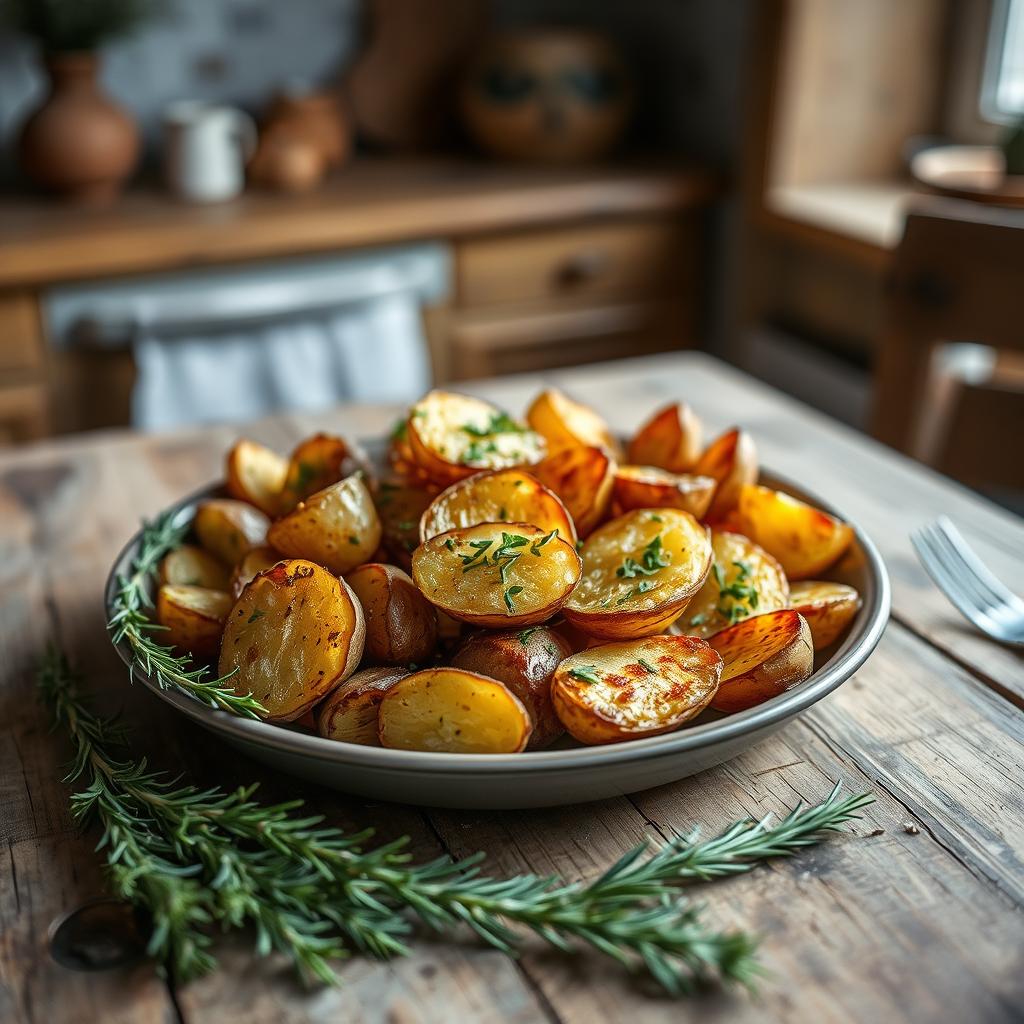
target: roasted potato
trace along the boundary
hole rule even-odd
[[[790,606],[805,618],[810,628],[815,651],[829,646],[844,632],[862,605],[860,596],[856,589],[849,585],[827,581],[802,581],[793,585],[790,595]]]
[[[230,676],[236,693],[243,695],[250,693],[262,704],[270,721],[295,721],[353,673],[362,657],[365,629],[361,605],[347,584],[323,567],[305,559],[284,560],[256,576],[246,587],[228,614],[220,651],[219,674]]]
[[[232,600],[227,592],[194,585],[163,584],[158,590],[156,606],[156,619],[164,629],[155,637],[158,641],[188,653],[200,660],[207,660],[218,654],[225,617],[231,608]]]
[[[609,639],[631,639],[663,632],[680,614],[704,582],[711,566],[712,550],[707,528],[699,524],[691,514],[675,509],[648,509],[629,512],[601,526],[591,534],[582,546],[583,576],[564,607],[565,619],[589,635]]]
[[[788,581],[779,563],[769,554],[744,536],[715,529],[712,533],[713,565],[704,585],[687,607],[686,612],[672,626],[672,631],[706,638],[744,618],[788,607],[790,593]]]
[[[441,534],[420,546],[412,557],[412,576],[420,590],[432,603],[455,619],[479,626],[495,628],[532,625],[546,620],[557,612],[580,579],[581,563],[574,545],[557,535],[556,531],[545,532],[529,524],[489,523]]]
[[[599,447],[591,446],[568,448],[549,456],[531,470],[532,474],[559,497],[572,517],[578,537],[585,537],[603,520],[608,510],[612,494],[616,464],[608,454]]]
[[[420,519],[435,495],[436,490],[390,481],[379,483],[374,499],[382,527],[382,540],[391,560],[407,571],[411,568],[411,556],[420,543]]]
[[[703,428],[700,420],[685,402],[678,402],[663,408],[643,424],[628,446],[628,458],[631,463],[642,466],[653,466],[675,474],[688,473],[700,457],[703,439]]]
[[[717,710],[730,713],[748,709],[784,692],[810,676],[813,671],[813,648],[811,632],[806,620],[790,608],[751,617],[716,634],[707,641],[721,656],[724,664],[720,686],[711,704]]]
[[[242,438],[229,451],[226,461],[226,487],[232,497],[252,504],[271,517],[280,511],[281,493],[288,470],[288,462],[276,452],[261,444]]]
[[[434,668],[420,671],[407,676],[389,688],[378,708],[378,735],[382,746],[399,749],[461,753],[516,753],[526,748],[532,728],[530,717],[520,700],[501,682],[469,671],[453,668]]]
[[[741,531],[779,560],[791,582],[816,577],[838,560],[848,548],[853,538],[851,527],[832,516],[782,492],[747,483],[739,492],[738,517]]]
[[[379,746],[378,729],[378,707],[385,694],[400,680],[408,674],[407,670],[393,666],[361,669],[331,692],[318,706],[315,713],[315,729],[322,737],[362,745]]]
[[[716,490],[706,516],[709,521],[718,523],[737,506],[741,486],[756,482],[759,472],[756,448],[749,434],[737,428],[729,431],[719,437],[708,447],[694,466],[692,471],[697,475],[713,477],[717,482]]]
[[[559,718],[572,736],[585,744],[612,743],[670,732],[705,709],[717,691],[723,660],[700,638],[677,636],[653,636],[645,639],[596,646],[565,659],[556,671],[552,683],[552,699]]]
[[[265,545],[270,522],[267,516],[249,503],[234,499],[212,499],[203,502],[198,506],[193,523],[193,529],[202,546],[227,566],[235,566],[251,549]]]
[[[521,629],[479,633],[466,640],[451,660],[452,666],[500,680],[521,701],[531,718],[532,730],[528,749],[540,749],[549,745],[563,733],[564,729],[554,710],[551,698],[551,679],[560,662],[573,653],[569,643],[553,629],[542,626]]]
[[[301,501],[337,482],[360,471],[369,476],[369,462],[362,450],[340,437],[323,433],[319,433],[304,440],[296,447],[286,465],[286,475],[278,502],[278,513],[289,512]]]
[[[713,478],[688,474],[677,474],[653,466],[639,465],[622,465],[615,470],[612,509],[615,516],[634,509],[667,507],[680,509],[690,513],[697,519],[702,519],[709,507],[717,485]]]
[[[575,525],[561,500],[550,490],[528,473],[514,469],[477,473],[452,485],[437,496],[423,514],[420,521],[420,540],[425,541],[438,534],[487,522],[526,522],[546,532],[557,529],[561,537],[576,542]]]
[[[310,559],[340,575],[369,560],[379,545],[382,534],[381,524],[370,493],[360,474],[355,474],[312,495],[271,525],[267,538],[270,545],[290,557]]]
[[[229,587],[229,573],[226,567],[216,558],[208,552],[196,546],[185,544],[169,552],[160,563],[159,580],[163,584],[198,586],[215,590],[227,591]]]
[[[542,437],[483,400],[437,390],[429,393],[411,408],[407,424],[408,441],[414,460],[432,481],[446,486],[484,469],[497,469],[533,465],[544,457],[545,445]]]
[[[434,607],[420,592],[409,576],[397,566],[377,563],[368,563],[356,568],[346,576],[346,581],[355,593],[363,609],[366,629],[364,660],[371,664],[394,665],[422,664],[431,658],[437,645],[437,615]]]
[[[268,546],[263,546],[253,549],[243,556],[234,569],[231,576],[229,589],[233,600],[237,600],[244,588],[258,573],[270,568],[285,557],[280,552]]]
[[[533,401],[527,412],[527,420],[531,427],[546,440],[550,453],[574,447],[597,447],[606,451],[617,461],[622,459],[621,446],[601,416],[588,407],[572,400],[559,390],[554,388],[542,391]]]

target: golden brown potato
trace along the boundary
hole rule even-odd
[[[531,470],[532,474],[561,499],[573,519],[578,537],[586,537],[604,518],[610,505],[616,464],[606,452],[596,446],[568,448],[549,456]]]
[[[288,468],[288,462],[276,452],[259,443],[241,438],[229,451],[226,461],[226,487],[232,497],[252,504],[271,517],[280,511],[281,494]]]
[[[612,743],[673,731],[706,707],[717,692],[723,661],[704,641],[694,637],[655,636],[644,639],[596,646],[566,659],[557,669],[552,684],[552,698],[558,716],[573,737],[586,744]]]
[[[615,470],[612,508],[615,516],[634,509],[667,507],[680,509],[690,513],[696,518],[701,519],[709,507],[717,485],[713,478],[688,474],[677,474],[651,466],[641,465],[622,465]]]
[[[803,617],[791,609],[784,609],[749,618],[716,634],[707,641],[721,656],[724,663],[719,690],[711,704],[716,710],[732,713],[750,708],[784,692],[810,676],[813,671],[813,648],[810,628]]]
[[[814,650],[819,650],[829,646],[846,630],[863,603],[856,589],[849,585],[827,581],[803,581],[793,585],[790,595],[790,606],[807,620],[812,635]]]
[[[454,393],[434,390],[429,393],[411,408],[407,424],[408,442],[415,461],[433,481],[446,486],[484,469],[497,469],[532,465],[540,461],[546,452],[543,438],[485,401]]]
[[[592,533],[582,547],[583,576],[564,608],[565,619],[588,635],[608,639],[629,639],[661,633],[676,619],[703,584],[711,566],[712,550],[707,528],[699,524],[691,514],[675,509],[648,509],[629,512],[605,524]]]
[[[232,572],[229,589],[233,599],[237,600],[247,584],[260,572],[270,568],[285,557],[280,552],[268,546],[263,546],[251,550],[241,559]]]
[[[689,472],[700,457],[703,439],[703,428],[700,420],[685,402],[678,402],[663,408],[643,424],[630,443],[628,450],[629,461],[635,465],[656,467],[677,474]]]
[[[475,625],[495,628],[533,625],[552,617],[567,599],[580,578],[581,562],[574,545],[557,535],[556,531],[546,532],[526,523],[489,523],[441,534],[420,546],[412,557],[412,576],[426,598],[453,618]]]
[[[744,618],[788,607],[790,594],[788,581],[780,565],[775,559],[745,536],[716,529],[712,531],[713,566],[704,585],[687,607],[686,612],[672,626],[672,631],[707,638]]]
[[[413,673],[392,686],[381,701],[378,712],[378,729],[381,746],[400,749],[462,753],[515,753],[524,749],[530,737],[531,720],[522,703],[503,683],[475,673],[453,668],[435,668]]]
[[[227,591],[229,587],[229,572],[221,562],[206,551],[196,546],[185,544],[169,552],[160,563],[159,578],[162,584],[198,586],[216,590]]]
[[[370,493],[360,474],[355,474],[314,494],[272,524],[268,533],[268,543],[287,556],[312,560],[338,574],[344,574],[368,560],[376,550],[381,540],[382,528]]]
[[[226,565],[232,566],[238,563],[244,555],[254,548],[265,545],[270,521],[265,514],[247,502],[231,499],[212,499],[203,502],[198,506],[193,523],[193,528],[202,546]]]
[[[534,399],[527,413],[527,420],[531,427],[546,440],[549,452],[555,452],[574,447],[598,447],[608,452],[610,456],[618,461],[622,458],[621,446],[601,416],[588,407],[569,398],[559,390],[551,388],[543,391]]]
[[[201,661],[215,657],[219,649],[224,620],[231,607],[231,596],[225,592],[200,586],[165,584],[158,589],[156,608],[156,620],[165,629],[155,636],[159,642],[189,653]]]
[[[364,658],[370,664],[396,665],[421,664],[431,659],[437,644],[437,616],[434,606],[422,595],[408,575],[397,566],[368,562],[346,575],[346,581],[355,593],[363,608],[366,627]]]
[[[354,672],[362,656],[365,630],[362,608],[348,585],[326,569],[308,560],[284,560],[253,578],[229,612],[221,646],[218,673],[230,676],[236,693],[243,695],[250,693],[265,707],[268,721],[294,721]]]
[[[830,515],[782,492],[751,484],[742,486],[739,496],[738,515],[741,531],[779,560],[791,582],[811,578],[831,567],[848,548],[853,538],[851,527]]]
[[[759,471],[756,449],[752,438],[743,430],[733,429],[720,436],[707,448],[693,468],[694,474],[713,477],[717,482],[715,494],[707,513],[707,520],[718,523],[737,506],[741,486],[756,482]]]
[[[382,527],[382,540],[391,560],[408,572],[411,567],[411,555],[420,544],[420,518],[435,496],[435,490],[389,481],[379,483],[374,499]]]
[[[317,707],[315,717],[315,729],[322,737],[340,741],[379,747],[378,728],[378,707],[385,694],[400,680],[408,674],[407,670],[392,666],[361,669],[335,689]]]
[[[420,521],[420,540],[425,541],[438,534],[487,522],[526,522],[546,532],[556,529],[563,538],[576,542],[575,526],[560,499],[533,476],[520,470],[509,469],[476,474],[454,484],[438,495],[423,514]]]
[[[549,745],[565,731],[555,712],[551,699],[551,679],[560,662],[573,653],[567,641],[551,628],[537,626],[524,629],[477,633],[464,643],[451,660],[452,666],[499,680],[521,701],[531,718],[532,731],[528,749],[540,749]]]
[[[296,447],[286,465],[286,477],[283,483],[278,505],[278,513],[289,512],[301,501],[337,482],[360,471],[369,474],[369,463],[365,454],[356,446],[340,437],[323,433],[319,433],[304,440]]]

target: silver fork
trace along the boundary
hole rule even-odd
[[[963,615],[978,628],[996,640],[1024,646],[1024,602],[991,573],[948,518],[940,517],[936,522],[914,531],[910,537],[922,564],[935,583]]]

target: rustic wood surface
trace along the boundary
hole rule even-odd
[[[107,567],[140,518],[218,476],[223,452],[237,431],[225,428],[149,438],[120,433],[48,442],[0,456],[0,801],[0,830],[9,855],[0,876],[0,1020],[24,1022],[153,1022],[441,1021],[586,1022],[653,1021],[1009,1021],[1022,1019],[1024,927],[1024,658],[977,635],[931,586],[912,554],[907,531],[942,512],[951,516],[994,569],[1012,586],[1024,580],[1024,526],[1019,519],[703,355],[686,354],[544,375],[606,412],[618,429],[629,430],[659,402],[685,396],[715,431],[739,421],[754,432],[765,464],[820,491],[868,530],[883,551],[894,582],[894,618],[878,650],[857,676],[790,726],[736,760],[683,782],[625,798],[561,809],[503,813],[434,811],[362,801],[277,778],[172,713],[140,687],[131,687],[105,636],[100,592]],[[740,815],[783,811],[799,799],[818,801],[837,779],[878,799],[846,834],[793,860],[776,862],[702,891],[717,922],[760,932],[768,976],[758,996],[711,992],[689,1002],[673,1002],[590,958],[571,960],[531,945],[517,962],[465,940],[444,943],[424,936],[409,959],[387,965],[358,961],[343,966],[344,989],[304,992],[278,963],[255,960],[243,941],[220,946],[222,971],[197,983],[174,989],[147,967],[90,975],[63,970],[47,955],[46,928],[56,916],[103,889],[92,835],[80,836],[70,824],[61,767],[68,751],[33,696],[32,669],[46,641],[55,635],[65,645],[109,708],[123,710],[154,762],[223,783],[260,779],[268,796],[300,793],[341,825],[375,825],[385,837],[408,833],[421,856],[486,850],[494,871],[558,871],[571,878],[594,875],[644,835],[667,836],[699,826],[712,832]],[[390,425],[396,409],[350,407],[319,415],[282,417],[252,425],[247,434],[283,449],[314,427],[375,436]],[[532,375],[465,386],[519,411],[542,382]]]

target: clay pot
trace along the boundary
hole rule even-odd
[[[29,117],[22,129],[19,144],[20,158],[24,171],[36,183],[76,201],[101,202],[113,199],[136,165],[140,145],[138,129],[132,118],[102,93],[97,82],[98,57],[91,53],[49,55],[45,62],[50,76],[51,90],[43,105]]]
[[[332,168],[342,165],[347,159],[351,151],[350,130],[347,116],[338,98],[327,92],[301,94],[279,94],[272,103],[264,120],[263,131],[268,134],[280,130],[290,136],[304,136],[317,145],[323,154],[326,165]]]
[[[326,157],[321,146],[304,131],[297,132],[285,125],[280,124],[264,131],[261,135],[258,148],[248,167],[249,180],[259,186],[286,192],[302,192],[313,188],[319,183],[327,169]]]

